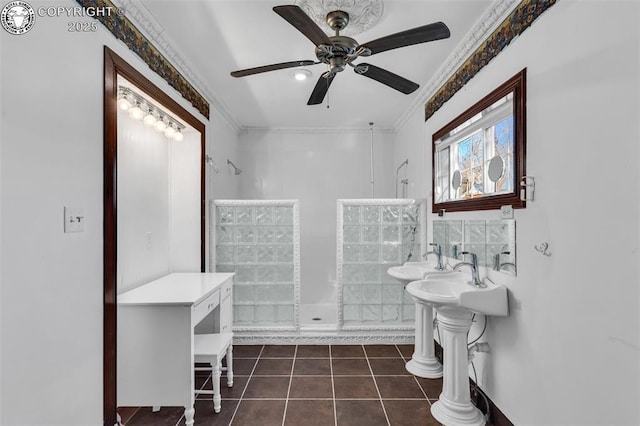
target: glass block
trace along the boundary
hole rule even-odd
[[[401,314],[402,312],[402,305],[384,305],[382,308],[382,318],[383,322],[398,322],[402,320]]]
[[[284,263],[291,263],[293,262],[294,254],[293,246],[276,246],[276,248],[277,262]]]
[[[382,206],[382,221],[385,223],[398,223],[400,220],[400,212],[401,206]]]
[[[382,226],[382,242],[388,242],[393,243],[400,242],[400,226]]]
[[[380,258],[380,246],[376,245],[366,245],[361,247],[361,254],[363,262],[379,262]]]
[[[448,221],[449,239],[452,242],[461,242],[462,240],[463,226],[463,222],[461,221]]]
[[[234,243],[234,235],[235,235],[233,226],[216,226],[216,238],[217,244],[230,244]]]
[[[275,228],[276,234],[276,242],[281,243],[292,243],[293,241],[293,228],[291,227],[277,227]]]
[[[400,254],[400,245],[388,244],[383,246],[382,247],[382,262],[394,262],[401,263]]]
[[[274,210],[275,219],[275,223],[279,225],[293,225],[293,207],[275,207]]]
[[[362,285],[362,302],[366,304],[381,304],[381,285]]]
[[[403,289],[401,284],[394,285],[382,285],[382,303],[394,303],[398,304],[402,303],[402,295]]]
[[[446,235],[447,233],[447,225],[446,221],[442,220],[437,220],[433,222],[433,242],[440,242],[442,245],[447,239]]]
[[[349,321],[353,322],[357,322],[361,321],[360,310],[360,305],[350,305],[346,304],[344,305],[343,306],[343,319],[345,322]]]
[[[356,262],[360,261],[360,246],[356,245],[345,245],[343,248],[343,253],[344,261],[349,262]]]
[[[276,261],[276,255],[275,246],[257,246],[257,263],[272,263]]]
[[[236,229],[236,242],[241,243],[254,243],[255,239],[255,230],[253,227],[241,226],[237,226]]]
[[[253,323],[255,320],[254,306],[247,306],[237,305],[233,307],[234,319],[234,324],[242,324]]]
[[[360,206],[343,206],[343,220],[345,224],[356,224],[360,222]]]
[[[234,224],[234,212],[233,207],[223,206],[216,206],[216,222],[219,224]]]
[[[375,224],[380,223],[380,206],[362,206],[362,223]]]
[[[360,285],[343,285],[343,302],[346,304],[350,304],[361,303],[362,301]]]
[[[344,243],[359,243],[360,241],[360,227],[358,226],[344,226],[344,230],[343,237]]]
[[[380,239],[380,226],[362,226],[362,241],[366,243],[379,243]]]
[[[241,224],[245,225],[249,224],[253,224],[253,218],[254,208],[249,206],[241,206],[236,208],[236,224]]]
[[[250,246],[240,245],[236,247],[236,255],[237,263],[255,263],[256,259],[256,253],[255,246]]]
[[[234,278],[237,282],[242,283],[249,283],[256,282],[256,270],[254,266],[238,266],[237,269],[236,274]]]
[[[508,228],[506,224],[498,224],[488,223],[487,236],[487,243],[500,244],[498,243],[507,244],[508,242]]]
[[[404,291],[402,295],[402,303],[405,304],[413,306],[415,302],[407,291]]]
[[[256,228],[256,241],[259,243],[268,243],[276,241],[276,230],[272,227],[263,227],[261,226]]]
[[[216,263],[227,264],[234,263],[234,246],[216,246]]]
[[[362,276],[361,277],[363,282],[374,283],[380,283],[380,273],[378,265],[372,265],[364,264],[360,266]]]
[[[276,311],[276,322],[281,323],[287,323],[291,324],[294,323],[294,305],[278,305],[275,307]]]
[[[419,206],[415,205],[411,206],[404,206],[402,209],[402,222],[407,223],[418,223],[419,221]]]
[[[255,300],[261,303],[277,304],[288,303],[293,303],[294,295],[294,290],[293,285],[258,285],[255,289]]]
[[[389,275],[387,271],[392,266],[397,266],[394,264],[379,264],[380,275],[380,279],[381,283],[386,284],[399,284],[398,280],[397,280]]]
[[[256,319],[258,322],[271,323],[275,322],[275,311],[274,306],[268,305],[259,305],[255,307],[256,315]]]
[[[421,261],[420,252],[420,245],[402,245],[401,260],[402,262],[415,261]]]
[[[420,234],[420,229],[419,225],[402,225],[402,242],[419,242]]]
[[[403,322],[413,322],[415,319],[415,306],[411,305],[403,305],[402,308],[402,316]]]
[[[277,265],[273,267],[275,275],[275,282],[293,282],[294,276],[294,270],[293,265]]]
[[[361,272],[360,265],[354,264],[343,264],[343,282],[348,283],[361,282]]]
[[[272,225],[275,223],[274,216],[273,207],[262,206],[256,207],[255,211],[256,219],[256,223],[259,225]]]
[[[233,291],[233,299],[235,303],[255,303],[254,289],[254,285],[247,285],[235,284]]]
[[[216,272],[235,272],[235,268],[236,268],[234,264],[216,264]]]
[[[362,321],[367,321],[371,322],[376,321],[381,321],[381,305],[362,305]]]
[[[266,283],[271,283],[275,281],[275,275],[274,266],[268,265],[260,265],[256,267],[257,271],[257,282]]]

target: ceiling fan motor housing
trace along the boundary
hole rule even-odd
[[[333,36],[328,38],[330,38],[332,45],[321,45],[316,47],[315,54],[319,61],[329,65],[332,73],[340,72],[347,66],[347,58],[354,55],[358,47],[357,41],[352,38],[344,36]]]

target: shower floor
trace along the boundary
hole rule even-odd
[[[330,304],[300,304],[300,326],[301,330],[333,331],[337,330],[337,309],[336,305]]]

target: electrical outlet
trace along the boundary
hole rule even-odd
[[[85,228],[85,223],[86,219],[84,213],[84,208],[71,208],[64,206],[64,233],[84,232]]]
[[[500,207],[500,215],[501,219],[513,219],[514,215],[513,211],[513,207],[510,205],[505,205]]]

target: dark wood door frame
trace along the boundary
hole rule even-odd
[[[104,244],[103,248],[104,263],[103,278],[104,284],[103,319],[103,417],[105,425],[111,426],[116,423],[117,393],[116,375],[117,346],[117,177],[117,76],[121,75],[200,133],[201,137],[200,181],[201,189],[200,217],[201,241],[201,271],[205,271],[205,169],[204,165],[205,145],[205,125],[105,45],[104,50],[104,142],[103,200],[104,204],[103,220]]]

